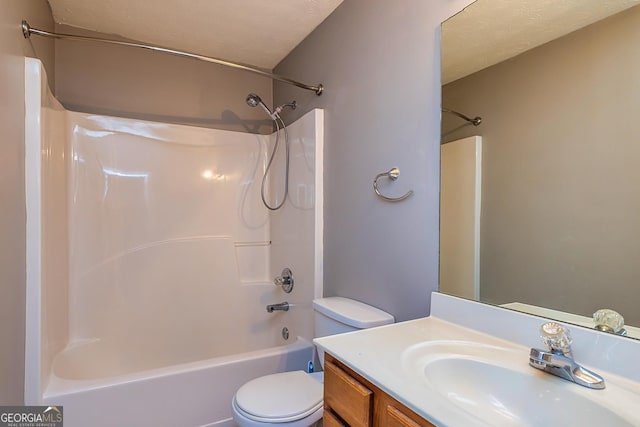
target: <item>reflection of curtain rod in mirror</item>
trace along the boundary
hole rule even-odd
[[[475,126],[479,126],[482,122],[482,118],[478,116],[474,117],[476,118],[471,118],[465,115],[453,110],[451,110],[447,108],[442,107],[442,112],[449,113],[457,116],[471,123]]]

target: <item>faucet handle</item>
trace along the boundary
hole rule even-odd
[[[623,329],[624,327],[624,318],[620,314],[613,310],[609,309],[601,309],[596,311],[593,315],[593,319],[595,324],[595,329],[616,334],[624,335],[627,332]]]
[[[555,322],[547,322],[540,327],[540,332],[542,340],[548,347],[552,351],[559,351],[566,355],[571,354],[571,349],[572,339],[568,329],[567,329],[560,324]]]
[[[293,274],[290,268],[284,268],[279,276],[274,279],[274,284],[277,286],[281,286],[285,293],[289,293],[292,291],[294,284]]]

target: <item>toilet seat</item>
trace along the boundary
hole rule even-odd
[[[233,407],[243,416],[254,421],[268,423],[282,423],[291,422],[305,418],[322,409],[323,405],[323,386],[321,381],[303,371],[292,371],[259,377],[244,384],[237,392],[233,400]]]

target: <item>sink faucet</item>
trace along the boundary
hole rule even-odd
[[[604,379],[600,376],[576,363],[573,357],[571,347],[572,340],[568,330],[561,325],[555,322],[549,322],[542,325],[540,329],[543,342],[547,345],[548,351],[532,348],[530,352],[529,362],[530,366],[540,370],[557,376],[585,387],[595,389],[605,389],[605,384]]]
[[[290,307],[289,303],[285,301],[285,302],[274,304],[267,305],[266,308],[267,312],[271,313],[275,311],[288,311]]]

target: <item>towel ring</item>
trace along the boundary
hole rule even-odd
[[[399,197],[388,197],[380,193],[378,186],[378,179],[382,177],[386,177],[393,181],[397,180],[400,174],[399,169],[394,167],[390,170],[379,174],[374,178],[373,185],[374,190],[377,196],[387,201],[392,202],[398,202],[404,200],[413,194],[413,191],[411,190]]]

